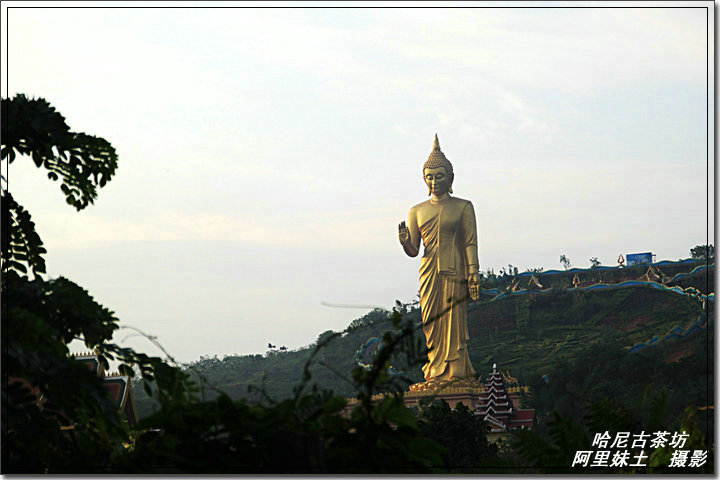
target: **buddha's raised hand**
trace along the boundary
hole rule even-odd
[[[408,228],[406,225],[405,221],[402,221],[399,225],[398,235],[400,243],[405,246],[410,240],[410,233]]]

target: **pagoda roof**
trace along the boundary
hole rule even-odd
[[[507,430],[507,426],[502,422],[496,418],[491,415],[486,415],[484,419],[484,420],[488,422],[495,427],[497,427],[491,430],[492,432],[505,431]]]
[[[479,395],[483,396],[487,396],[494,392],[497,393],[503,393],[503,395],[506,391],[505,389],[502,385],[498,385],[492,384],[494,385],[487,386],[486,390],[482,393]]]
[[[476,408],[486,408],[490,406],[500,407],[511,406],[512,406],[511,402],[508,401],[504,402],[495,401],[495,399],[491,398],[487,400],[489,401],[481,402],[476,404]]]
[[[478,412],[488,414],[486,413],[492,412],[496,414],[497,415],[501,415],[506,416],[511,415],[513,411],[512,407],[502,410],[498,407],[497,409],[492,406],[488,406],[488,407],[482,409],[478,409]]]

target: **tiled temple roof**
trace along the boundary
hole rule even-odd
[[[69,357],[73,358],[87,366],[89,370],[95,372],[98,376],[104,380],[104,385],[111,398],[118,408],[124,412],[129,424],[135,424],[138,420],[138,415],[134,400],[134,396],[130,379],[127,375],[121,375],[117,372],[107,375],[103,366],[99,358],[99,351],[89,352],[70,354]],[[40,393],[40,389],[21,378],[10,378],[9,383],[18,382],[38,397],[38,404],[41,405],[44,399]]]

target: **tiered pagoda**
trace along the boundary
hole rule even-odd
[[[514,386],[510,388],[511,393],[506,386],[505,379],[514,380],[498,372],[496,365],[493,365],[493,372],[488,377],[484,385],[484,391],[480,394],[475,410],[475,414],[480,416],[491,426],[489,440],[494,440],[513,430],[520,428],[530,429],[534,426],[535,414],[534,409],[520,409],[515,407],[514,401],[519,403],[519,394],[521,390],[527,392],[527,387]]]

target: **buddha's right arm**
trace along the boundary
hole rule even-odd
[[[479,274],[479,263],[476,219],[473,206],[471,202],[467,202],[462,215],[463,229],[465,237],[465,248],[468,272],[470,274]]]
[[[408,216],[407,226],[409,233],[409,237],[408,241],[402,244],[404,250],[407,255],[411,257],[415,257],[419,254],[420,240],[420,234],[415,210],[411,209]]]
[[[412,257],[416,257],[419,253],[419,249],[415,247],[409,242],[407,242],[407,243],[403,245],[404,250],[408,256]]]

